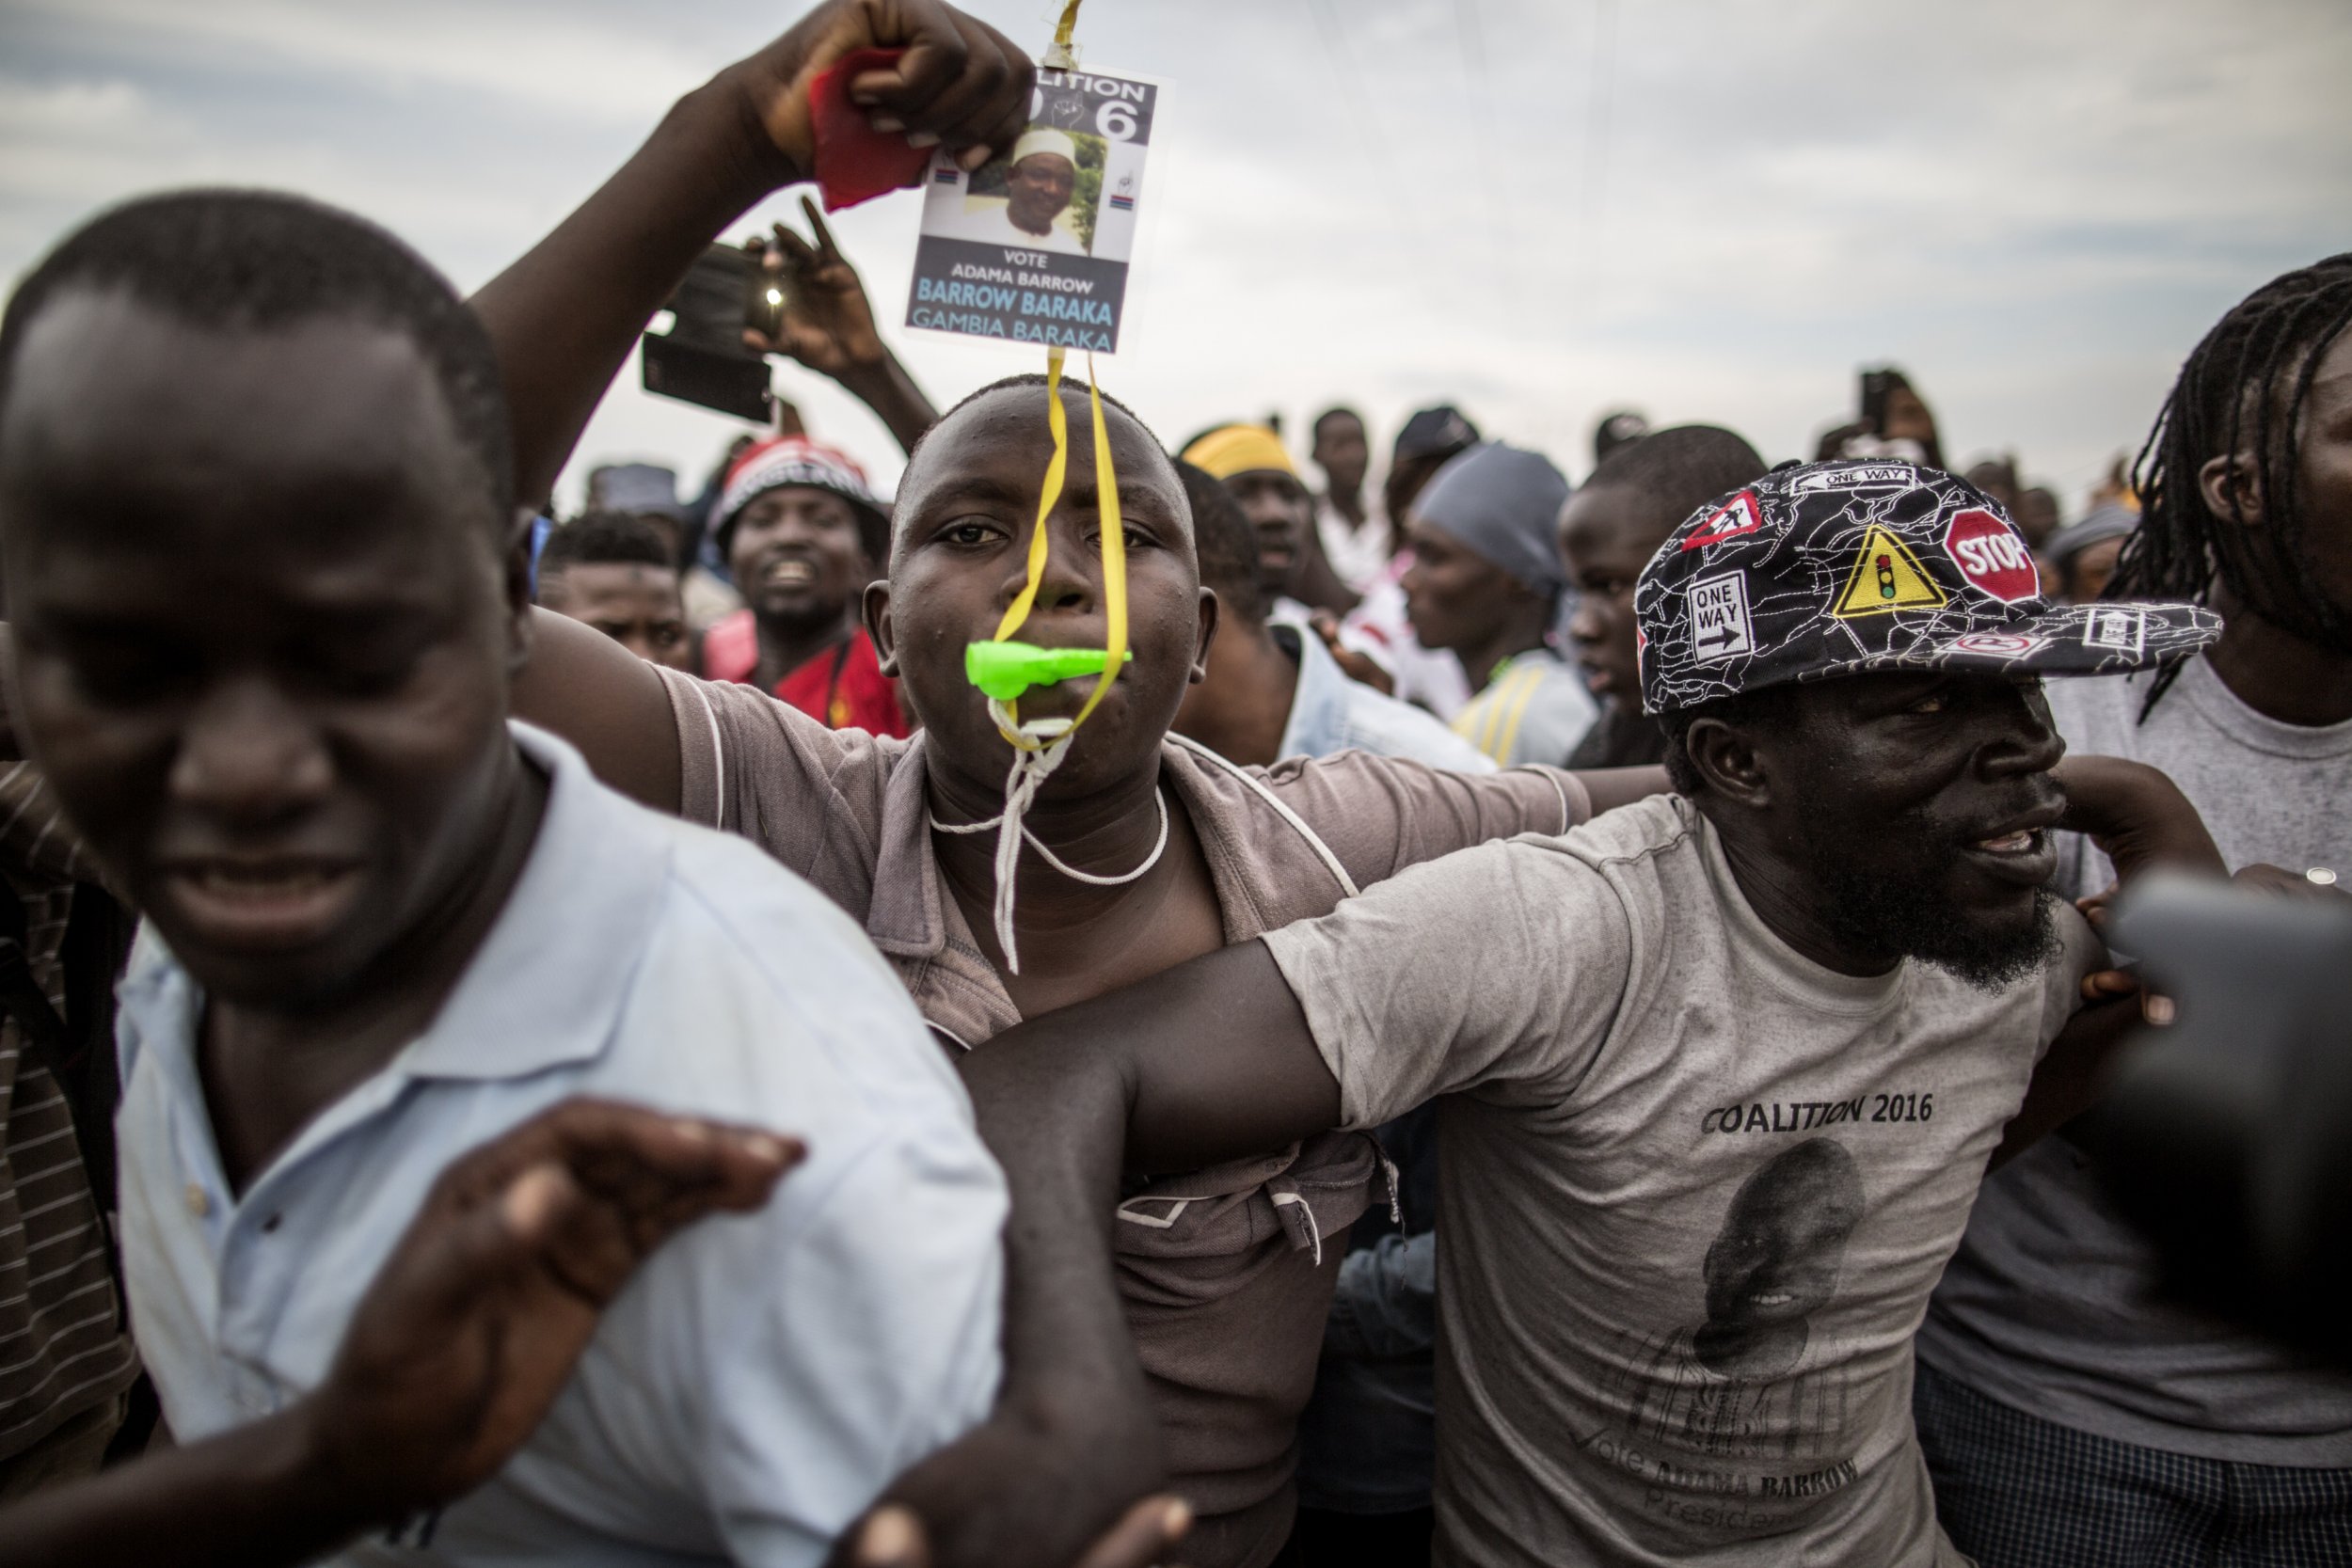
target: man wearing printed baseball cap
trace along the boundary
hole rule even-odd
[[[2136,874],[2154,858],[2219,870],[2202,824],[2160,772],[2107,758],[2061,759],[2038,674],[2130,669],[2187,654],[2215,637],[2217,618],[2186,605],[2050,607],[2020,537],[1983,495],[1939,472],[1899,464],[1788,467],[1697,512],[1670,534],[1637,586],[1646,701],[1667,724],[1675,791],[1608,813],[1564,835],[1493,842],[1419,867],[1311,919],[1002,1036],[965,1073],[1019,1205],[1055,1202],[1112,1178],[1129,1148],[1158,1161],[1224,1160],[1336,1126],[1367,1127],[1440,1096],[1438,1557],[1461,1565],[1808,1561],[1947,1568],[1964,1563],[1939,1530],[1911,1415],[1912,1338],[1989,1164],[2075,1109],[2061,1087],[2137,1014],[2129,1003],[2078,1006],[2106,955],[2082,916],[2046,892],[2059,823],[2109,835]]]
[[[711,626],[704,641],[703,673],[707,678],[755,685],[829,726],[900,737],[912,733],[893,679],[882,673],[875,648],[860,619],[860,602],[866,584],[880,576],[888,551],[888,510],[870,491],[862,469],[843,452],[801,436],[781,436],[749,447],[731,467],[711,515],[714,542],[747,606]]]

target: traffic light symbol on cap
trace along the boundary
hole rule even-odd
[[[1860,552],[1832,614],[1837,619],[1851,619],[1900,610],[1937,609],[1945,605],[1948,595],[1933,581],[1912,550],[1899,538],[1881,526],[1872,525],[1867,531]]]

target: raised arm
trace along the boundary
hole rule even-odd
[[[230,1568],[311,1561],[341,1543],[460,1497],[495,1473],[530,1436],[567,1380],[601,1313],[645,1258],[675,1231],[711,1212],[758,1209],[800,1148],[771,1135],[609,1103],[568,1101],[461,1159],[440,1179],[359,1306],[322,1386],[278,1414],[36,1497],[0,1514],[0,1568],[72,1563],[80,1568]]]
[[[843,254],[815,203],[804,194],[801,202],[813,237],[805,240],[786,225],[776,224],[762,264],[779,279],[784,299],[776,339],[746,328],[746,345],[788,356],[810,370],[832,378],[870,406],[908,453],[939,416],[931,403],[881,335],[859,274]]]
[[[515,429],[518,494],[529,502],[544,499],[591,413],[644,328],[701,251],[726,225],[771,191],[808,179],[815,160],[808,93],[814,76],[843,56],[868,47],[906,50],[892,69],[861,73],[850,85],[852,99],[869,107],[878,127],[966,150],[972,163],[1009,145],[1025,125],[1034,70],[1025,55],[996,31],[937,0],[828,0],[771,44],[726,69],[679,101],[640,150],[555,230],[475,295],[472,304],[496,343]]]
[[[972,162],[1016,138],[1025,125],[1034,71],[1007,39],[938,0],[828,0],[781,38],[682,98],[636,153],[548,236],[479,292],[470,302],[495,343],[513,422],[518,494],[527,504],[543,504],[588,419],[641,332],[704,247],[729,223],[770,192],[806,179],[815,162],[808,95],[813,77],[838,58],[869,46],[906,50],[893,69],[861,73],[850,86],[879,124],[964,150]],[[680,788],[675,724],[659,677],[600,635],[557,616],[536,615],[533,656],[513,689],[513,712],[577,744],[599,777],[658,810],[676,810]]]
[[[1054,1568],[1078,1560],[1085,1545],[1158,1481],[1157,1433],[1114,1286],[1111,1228],[1122,1169],[1178,1171],[1284,1146],[1340,1122],[1340,1091],[1280,972],[1261,942],[1223,949],[1108,996],[1025,1022],[964,1056],[962,1069],[983,1134],[1008,1174],[1013,1201],[1009,1224],[1005,1394],[991,1422],[907,1474],[884,1495],[920,1519],[942,1568]],[[862,1551],[851,1561],[879,1565],[895,1558]]]

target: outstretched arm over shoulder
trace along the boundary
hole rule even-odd
[[[1025,125],[1034,68],[1001,34],[939,0],[827,0],[769,46],[726,68],[676,103],[643,147],[555,230],[481,291],[471,302],[496,344],[515,430],[518,494],[530,502],[544,499],[591,413],[642,330],[701,251],[723,227],[770,192],[809,178],[815,156],[808,91],[816,74],[850,54],[871,47],[905,50],[895,66],[862,73],[850,84],[852,98],[904,128],[970,152],[1007,148]]]
[[[815,162],[808,93],[815,75],[850,54],[871,47],[905,50],[893,67],[861,73],[850,84],[853,101],[974,158],[1009,146],[1025,125],[1034,68],[1002,35],[939,0],[827,0],[769,46],[726,68],[678,102],[636,153],[547,237],[470,300],[495,344],[513,425],[517,494],[527,505],[543,504],[588,420],[642,331],[704,247],[730,222],[769,193],[807,179]],[[591,632],[542,613],[531,665],[515,687],[514,712],[575,742],[602,778],[658,809],[677,809],[676,735],[660,679]]]
[[[1339,1123],[1340,1093],[1280,971],[1261,942],[1226,948],[1098,1000],[1030,1020],[967,1054],[961,1066],[982,1132],[1006,1171],[1013,1203],[1007,1229],[1006,1388],[995,1417],[900,1479],[882,1501],[913,1513],[939,1565],[1044,1568],[1071,1562],[1159,1479],[1156,1431],[1114,1283],[1111,1228],[1122,1169],[1181,1170],[1288,1144]],[[856,1549],[845,1560],[876,1565],[897,1558]]]

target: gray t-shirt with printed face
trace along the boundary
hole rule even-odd
[[[2065,953],[2044,974],[1993,994],[1915,962],[1875,979],[1840,975],[1801,958],[1762,925],[1737,888],[1711,827],[1680,797],[1655,797],[1563,835],[1488,844],[1407,872],[1320,918],[1266,937],[1341,1086],[1348,1122],[1370,1126],[1440,1093],[1438,1506],[1442,1561],[1471,1564],[1850,1562],[1918,1567],[1964,1562],[1941,1536],[1910,1418],[1911,1338],[1962,1229],[1986,1162],[2099,948],[2078,915],[2059,912]]]
[[[2155,1259],[2099,1191],[2090,1163],[2064,1138],[2046,1139],[1987,1181],[1975,1216],[1918,1340],[1921,1358],[1975,1390],[2047,1420],[2124,1442],[2213,1459],[2293,1466],[2352,1466],[2352,1378],[2316,1369],[2255,1338],[2154,1301]],[[2299,871],[2315,864],[2352,874],[2352,722],[2314,728],[2282,724],[2247,707],[2200,657],[2189,662],[2143,724],[2139,721],[2152,676],[2122,676],[2050,682],[2051,711],[2072,751],[2136,758],[2166,770],[2199,809],[2231,868],[2265,862]],[[2058,887],[2074,895],[2098,892],[2113,880],[2107,860],[2079,836],[2064,837]]]

